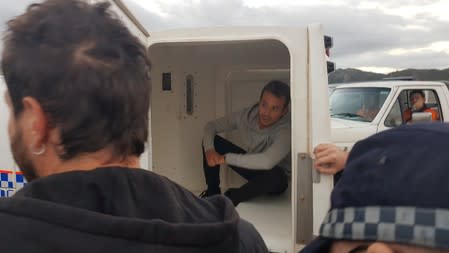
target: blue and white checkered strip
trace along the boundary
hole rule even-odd
[[[18,190],[22,188],[23,188],[23,187],[26,183],[26,181],[23,175],[24,174],[16,174],[16,189]]]
[[[420,246],[444,249],[449,249],[449,210],[445,209],[432,209],[409,207],[376,207],[352,207],[340,209],[333,209],[327,215],[320,229],[320,235],[327,238],[351,240],[380,241],[412,244]]]
[[[22,173],[17,173],[13,170],[0,170],[0,197],[8,197],[12,196],[15,192],[21,189],[26,183],[26,181]]]
[[[3,188],[14,188],[14,176],[16,176],[12,173],[0,173],[0,187]]]

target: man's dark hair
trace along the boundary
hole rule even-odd
[[[139,155],[144,152],[148,134],[148,117],[150,98],[150,66],[145,47],[128,30],[118,18],[108,10],[110,3],[100,3],[91,5],[81,0],[49,0],[39,4],[33,4],[28,7],[26,13],[9,21],[4,41],[2,67],[16,118],[23,110],[22,99],[27,96],[35,98],[41,105],[49,120],[50,127],[59,128],[62,151],[59,155],[61,159],[67,160],[83,153],[95,152],[107,147],[112,149],[114,155],[125,158],[129,155]]]
[[[414,90],[410,92],[409,97],[410,97],[415,94],[420,94],[424,99],[425,97],[425,95],[423,91],[421,90]]]
[[[285,108],[289,105],[290,101],[290,87],[286,84],[283,82],[277,80],[273,80],[271,81],[265,85],[261,93],[260,97],[261,99],[264,93],[264,92],[268,92],[274,95],[279,98],[285,98],[285,102],[284,107]]]

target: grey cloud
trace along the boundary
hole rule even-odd
[[[398,69],[411,68],[429,69],[434,68],[440,69],[449,67],[448,63],[449,55],[446,53],[439,52],[417,53],[406,55],[391,55],[386,52],[378,52],[374,53],[367,53],[361,54],[357,57],[337,57],[334,59],[337,63],[337,67],[346,68],[355,66],[384,67],[389,67]]]
[[[347,6],[314,6],[310,7],[290,6],[251,8],[244,5],[242,0],[207,0],[198,1],[186,0],[182,4],[172,5],[159,0],[160,7],[168,15],[160,16],[141,7],[132,0],[124,0],[149,32],[174,28],[234,25],[257,26],[261,25],[290,26],[301,26],[312,23],[322,23],[325,29],[325,33],[334,37],[334,47],[331,52],[331,56],[338,66],[355,67],[377,65],[386,67],[401,68],[413,67],[422,68],[432,65],[436,67],[445,68],[449,66],[449,60],[447,56],[429,54],[405,56],[391,56],[386,53],[390,50],[396,48],[411,48],[426,47],[434,41],[449,41],[447,30],[449,26],[449,21],[442,21],[429,14],[423,14],[410,21],[399,16],[388,15],[378,10],[360,10],[355,8],[359,2],[355,0],[347,0]],[[22,0],[20,1],[4,1],[0,8],[0,31],[5,29],[4,23],[12,17],[21,13],[32,0]],[[390,0],[383,1],[383,5],[393,6],[418,5],[431,4],[432,0]],[[425,28],[422,30],[405,29],[411,25],[418,25]]]
[[[435,3],[435,0],[391,0],[389,1],[384,1],[384,3],[383,3],[386,7],[395,8],[406,6],[421,6],[430,5]]]
[[[370,3],[379,4],[383,7],[390,8],[396,8],[403,7],[408,6],[406,7],[413,6],[418,6],[420,7],[433,4],[437,1],[433,0],[380,0],[372,1],[374,0],[369,0]],[[359,0],[347,0],[343,2],[349,6],[357,6],[362,2]],[[368,2],[368,0],[364,1]]]
[[[23,13],[29,4],[30,4],[37,1],[27,0],[22,0],[20,1],[9,1],[5,1],[0,4],[0,28],[3,32],[5,28],[6,29],[5,23],[12,18]]]
[[[6,29],[6,22],[18,15],[22,14],[25,10],[28,5],[37,1],[27,0],[22,0],[20,1],[3,1],[0,5],[0,33],[3,34]],[[0,56],[3,50],[3,43],[0,43]]]
[[[253,8],[246,7],[241,0],[219,1],[220,0],[207,1],[193,2],[188,6],[161,5],[168,16],[162,18],[153,13],[145,13],[140,7],[140,13],[136,13],[143,21],[150,31],[172,28],[206,26],[237,25],[276,25],[299,26],[311,23],[322,23],[326,33],[334,37],[334,47],[332,51],[333,59],[341,66],[354,67],[375,64],[382,66],[398,68],[419,67],[423,68],[429,66],[444,68],[449,66],[449,58],[440,55],[424,54],[418,57],[412,56],[407,60],[407,56],[391,56],[386,53],[390,50],[397,48],[409,48],[426,47],[432,42],[449,40],[447,33],[449,22],[445,22],[429,15],[420,15],[412,21],[398,16],[388,15],[378,10],[360,10],[352,7],[359,2],[349,0],[347,6],[339,6],[325,7],[321,6],[307,7],[275,8],[273,7]],[[402,0],[398,1],[383,1],[384,5],[397,6],[424,4],[431,4],[432,0],[426,1]],[[406,27],[414,24],[424,27],[424,29],[406,29]]]

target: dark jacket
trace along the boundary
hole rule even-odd
[[[253,226],[239,218],[231,202],[220,196],[205,200],[198,198],[188,191],[164,177],[141,169],[111,168],[102,168],[90,171],[80,171],[57,174],[36,180],[28,184],[11,198],[0,199],[0,252],[96,252],[162,252],[266,252],[266,246]]]

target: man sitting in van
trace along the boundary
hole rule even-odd
[[[226,116],[207,123],[204,130],[203,147],[203,167],[206,180],[207,188],[200,196],[207,197],[221,193],[220,182],[220,165],[226,164],[249,182],[238,188],[230,188],[223,194],[231,199],[235,205],[261,195],[270,193],[279,194],[285,191],[288,186],[288,176],[290,172],[291,126],[288,110],[290,99],[290,89],[288,85],[280,81],[270,81],[262,90],[259,102],[252,106]],[[241,138],[241,147],[234,144],[218,135],[220,133],[229,132],[234,130],[239,131]]]
[[[410,94],[409,96],[412,107],[405,110],[403,114],[403,119],[406,123],[411,121],[412,119],[412,114],[416,112],[427,112],[431,113],[431,115],[432,121],[436,121],[439,120],[439,116],[438,112],[434,109],[432,108],[428,108],[425,103],[425,95],[423,91],[421,90],[413,90]]]
[[[29,183],[12,197],[0,199],[0,239],[0,252],[157,252],[161,253],[202,252],[268,252],[266,246],[254,227],[240,218],[230,200],[220,196],[204,200],[166,178],[140,168],[139,157],[144,152],[149,131],[150,79],[150,64],[145,47],[110,10],[108,2],[89,5],[86,1],[72,0],[49,0],[29,7],[26,13],[10,21],[4,41],[2,67],[7,87],[5,96],[10,113],[8,130],[13,156]]]

